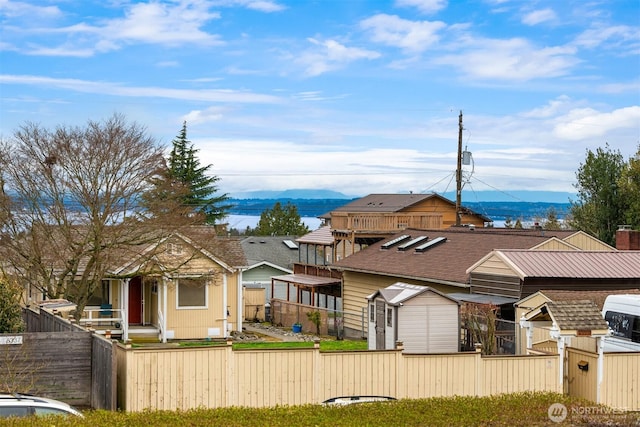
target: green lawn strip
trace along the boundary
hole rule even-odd
[[[196,409],[181,411],[147,411],[136,413],[97,411],[86,411],[84,419],[50,417],[45,420],[39,418],[13,419],[0,419],[0,426],[91,426],[95,427],[110,426],[227,426],[268,427],[291,426],[436,426],[561,426],[590,425],[625,426],[638,425],[640,413],[616,413],[587,401],[553,393],[518,393],[488,397],[443,397],[427,399],[402,399],[391,402],[379,402],[340,406],[307,405],[297,406],[280,406],[269,408],[237,408]],[[569,410],[568,418],[561,423],[552,423],[548,415],[549,406],[554,403],[563,403]],[[580,415],[580,408],[590,408],[588,415]],[[601,413],[594,413],[593,408],[602,408]]]

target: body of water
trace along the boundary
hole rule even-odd
[[[240,231],[244,230],[248,227],[255,228],[260,220],[260,216],[244,215],[228,215],[226,218],[226,222],[228,222],[230,228],[234,228]],[[320,219],[313,217],[301,217],[302,222],[310,229],[308,230],[314,230],[318,229],[321,223]]]

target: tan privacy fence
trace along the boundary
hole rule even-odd
[[[349,395],[386,395],[398,398],[425,398],[438,396],[471,395],[479,396],[526,391],[562,392],[558,377],[559,356],[553,355],[483,357],[478,353],[433,354],[427,355],[403,354],[401,350],[348,352],[321,352],[317,349],[257,350],[234,350],[229,345],[195,348],[147,349],[118,346],[118,406],[125,411],[140,411],[146,409],[174,410],[200,407],[220,407],[231,406],[262,407],[319,403],[331,397]]]

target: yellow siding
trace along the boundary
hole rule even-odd
[[[475,267],[471,273],[482,273],[486,274],[506,276],[511,277],[517,277],[516,273],[496,255],[492,255],[479,265]]]
[[[614,248],[595,238],[587,234],[582,232],[578,232],[562,240],[582,250],[589,251],[587,250],[598,251],[607,251],[614,250]]]
[[[640,411],[640,352],[633,353],[605,353],[604,358],[603,379],[601,389],[601,403],[613,408],[634,411]]]
[[[554,250],[576,250],[576,248],[567,242],[556,239],[550,239],[535,247],[534,250],[547,250],[545,251]]]

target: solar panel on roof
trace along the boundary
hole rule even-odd
[[[448,239],[445,237],[437,237],[415,248],[416,253],[417,252],[423,252],[437,245],[446,241]]]
[[[398,251],[403,251],[408,249],[413,246],[429,238],[427,237],[429,236],[419,236],[409,241],[398,247]]]
[[[290,240],[286,239],[288,240],[283,240],[283,243],[290,249],[298,249],[298,246],[291,240]]]
[[[410,235],[402,235],[400,236],[382,244],[381,247],[383,249],[388,249],[393,246],[405,240],[410,238]]]

